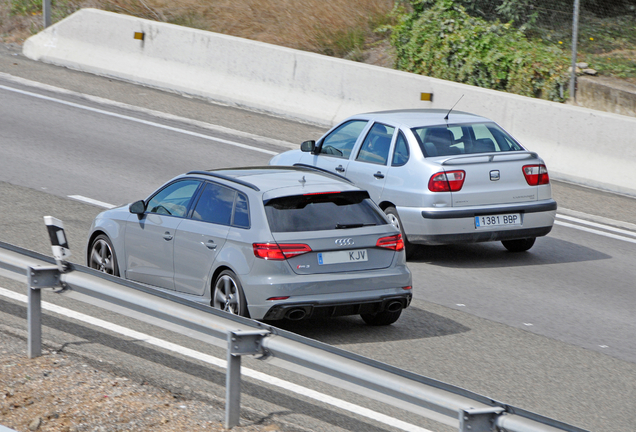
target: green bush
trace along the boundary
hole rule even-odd
[[[392,43],[397,52],[396,67],[401,70],[492,89],[556,101],[563,101],[569,78],[568,70],[569,60],[559,47],[529,42],[522,31],[510,23],[492,22],[468,15],[464,7],[453,0],[438,0],[432,7],[409,13],[398,11],[399,19],[398,24],[392,27]]]
[[[41,12],[42,8],[42,0],[11,0],[10,5],[10,10],[12,15],[32,15]]]

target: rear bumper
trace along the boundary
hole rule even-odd
[[[268,320],[279,320],[285,318],[296,320],[308,318],[327,318],[341,316],[376,313],[388,310],[394,311],[403,309],[409,306],[412,299],[412,293],[409,291],[401,295],[392,295],[379,298],[353,301],[320,303],[316,302],[291,303],[275,305],[266,313],[263,319]]]
[[[423,208],[399,207],[398,212],[402,221],[407,238],[411,243],[431,245],[509,240],[543,236],[547,235],[552,229],[556,215],[557,203],[552,199],[530,203],[507,205],[483,206],[471,208]],[[475,228],[475,216],[510,214],[511,213],[520,213],[523,223],[519,226]]]
[[[272,265],[280,267],[276,273],[270,267],[267,272],[258,270],[250,274],[241,276],[250,315],[253,319],[280,319],[286,316],[287,312],[295,308],[305,308],[305,316],[340,316],[364,313],[372,307],[372,313],[386,307],[389,301],[394,298],[405,299],[403,308],[409,305],[413,290],[402,287],[412,286],[412,276],[406,265],[395,265],[385,269],[351,272],[303,275],[294,274],[287,262],[279,262],[260,260],[256,264],[266,268]]]

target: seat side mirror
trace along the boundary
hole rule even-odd
[[[133,214],[136,214],[140,216],[144,214],[146,209],[146,206],[144,201],[143,200],[139,200],[129,205],[129,212]]]
[[[302,152],[309,152],[313,154],[316,148],[316,142],[313,140],[309,140],[301,143],[301,147],[300,148]]]

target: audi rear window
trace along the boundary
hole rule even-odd
[[[366,226],[388,224],[380,210],[370,199],[366,191],[330,193],[299,195],[276,198],[265,203],[265,208],[271,232],[293,232],[356,228]]]

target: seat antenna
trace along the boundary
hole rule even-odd
[[[449,115],[451,112],[463,97],[464,95],[463,93],[462,95],[454,105],[453,105],[444,118],[444,120],[447,120],[448,122],[449,116]]]

